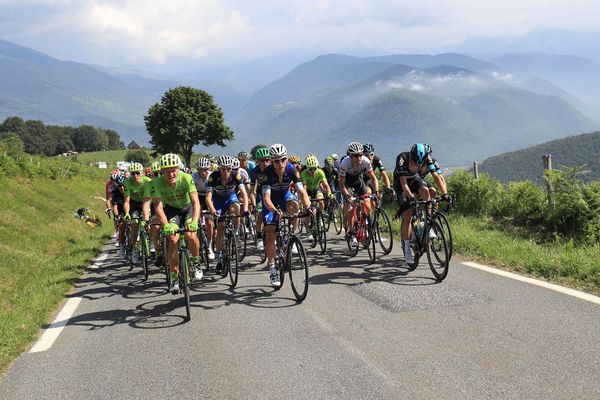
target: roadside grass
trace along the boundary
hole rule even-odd
[[[497,223],[482,218],[468,217],[450,213],[449,218],[452,229],[455,254],[463,259],[481,262],[508,270],[588,292],[600,296],[600,245],[579,247],[570,242],[537,243],[533,238],[518,234]],[[392,221],[394,236],[400,240],[400,220]],[[396,212],[394,207],[385,207],[390,217]]]
[[[112,223],[102,215],[104,203],[93,196],[103,197],[104,181],[100,174],[82,175],[72,179],[54,180],[46,178],[0,177],[0,185],[3,189],[0,198],[0,208],[3,212],[3,220],[0,226],[0,309],[0,373],[4,372],[12,360],[25,350],[36,337],[40,328],[50,321],[52,315],[83,270],[96,255],[103,242],[112,232]],[[82,221],[73,217],[73,213],[80,207],[88,207],[92,213],[102,216],[103,225],[99,228],[91,228]]]

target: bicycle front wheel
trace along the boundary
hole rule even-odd
[[[444,233],[446,241],[448,248],[448,260],[450,261],[452,257],[453,253],[453,248],[452,233],[450,225],[448,220],[446,216],[442,212],[438,211],[435,218],[439,224]]]
[[[141,232],[140,239],[140,260],[143,271],[144,276],[144,280],[147,281],[149,273],[148,272],[148,265],[149,253],[148,238],[146,232]]]
[[[369,215],[365,213],[363,222],[360,228],[363,232],[362,231],[363,241],[363,246],[367,248],[368,253],[370,262],[370,264],[374,264],[376,257],[376,252],[375,245],[376,247],[375,238],[376,232],[373,228],[371,220]]]
[[[393,234],[391,225],[390,220],[387,214],[384,209],[380,208],[376,210],[376,219],[373,221],[375,226],[376,240],[379,244],[382,250],[384,255],[388,254],[392,251],[393,245]]]
[[[184,301],[186,310],[186,321],[191,321],[191,306],[189,288],[189,272],[190,266],[189,261],[189,257],[186,253],[180,252],[180,267],[179,276],[180,286],[183,292]]]
[[[237,256],[239,262],[242,262],[245,257],[247,248],[248,234],[244,219],[241,219],[238,229],[239,234],[237,238],[236,243],[238,245]]]
[[[317,237],[321,251],[321,255],[325,253],[327,248],[327,239],[326,235],[327,229],[325,218],[322,212],[318,212],[316,220],[317,226],[316,225],[317,233]]]
[[[441,281],[445,279],[448,273],[449,263],[449,254],[444,232],[438,222],[432,219],[426,227],[425,233],[427,242],[427,257],[432,272],[437,281]]]
[[[239,264],[238,249],[238,237],[232,234],[228,241],[228,246],[226,260],[227,258],[227,266],[231,283],[231,289],[234,289],[236,287],[238,280],[238,268]]]
[[[305,250],[299,238],[292,236],[288,244],[286,256],[286,268],[289,272],[289,274],[292,290],[298,302],[302,302],[306,298],[309,284],[309,275]],[[294,247],[297,251],[292,251]]]

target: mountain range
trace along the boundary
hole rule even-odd
[[[256,143],[284,142],[292,153],[304,154],[313,152],[320,156],[333,152],[343,153],[348,142],[354,140],[374,142],[377,153],[387,162],[414,142],[423,141],[432,144],[436,156],[447,165],[461,165],[504,151],[512,150],[571,134],[598,129],[600,110],[592,95],[600,81],[596,62],[571,56],[509,55],[477,58],[455,53],[432,55],[392,55],[362,58],[335,54],[321,56],[297,66],[285,74],[281,73],[283,65],[246,64],[221,70],[196,69],[179,76],[165,76],[62,61],[0,39],[0,119],[13,115],[54,124],[78,125],[85,123],[117,130],[126,142],[133,139],[140,143],[148,143],[142,118],[149,107],[160,99],[165,90],[183,84],[198,87],[210,92],[224,111],[226,122],[236,131],[236,140],[227,151],[247,150]],[[268,82],[269,73],[273,75],[270,83],[253,93],[259,82]]]

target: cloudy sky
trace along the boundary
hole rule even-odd
[[[298,51],[319,53],[332,52],[351,54],[422,53],[443,51],[473,37],[491,38],[523,35],[537,29],[557,29],[599,31],[600,2],[596,0],[352,0],[112,0],[0,0],[0,37],[44,52],[58,58],[113,66],[162,65],[184,59],[203,64],[217,65],[282,52]]]

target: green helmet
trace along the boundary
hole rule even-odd
[[[334,166],[334,161],[333,157],[329,156],[325,158],[324,162],[325,166],[330,166],[330,167]]]
[[[177,167],[179,168],[182,163],[180,157],[175,154],[170,153],[163,155],[160,159],[160,163],[161,169],[172,168]]]
[[[262,147],[255,150],[255,158],[258,160],[266,158],[270,158],[269,150],[270,149],[266,147]]]

